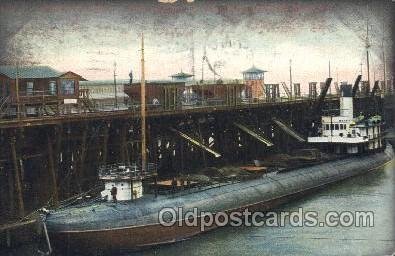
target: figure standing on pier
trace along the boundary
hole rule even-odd
[[[133,79],[133,74],[132,69],[129,74],[129,79],[130,77],[129,84],[130,85],[132,85]]]

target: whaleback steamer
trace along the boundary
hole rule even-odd
[[[290,199],[353,176],[362,174],[379,167],[394,158],[393,147],[384,143],[381,130],[383,123],[379,115],[366,118],[362,116],[354,117],[352,90],[351,85],[341,85],[340,111],[338,115],[322,116],[320,125],[313,136],[308,137],[308,143],[338,155],[336,159],[315,165],[289,170],[266,172],[254,179],[243,181],[226,183],[200,188],[194,188],[166,195],[145,193],[142,183],[145,178],[155,177],[155,166],[149,162],[144,165],[118,166],[100,172],[100,178],[106,186],[98,200],[61,208],[47,213],[43,222],[48,229],[50,241],[60,241],[72,248],[117,250],[122,249],[133,249],[165,243],[170,243],[186,239],[202,232],[201,226],[176,225],[166,226],[159,223],[159,214],[163,208],[173,208],[176,212],[180,207],[185,212],[198,208],[196,219],[201,217],[200,212],[209,212],[215,214],[221,212],[229,213],[246,209],[255,210],[268,210]],[[179,216],[176,221],[181,223],[186,220]],[[206,227],[205,231],[215,228],[214,226]]]

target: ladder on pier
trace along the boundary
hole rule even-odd
[[[306,139],[292,128],[288,125],[279,119],[275,118],[272,118],[273,122],[280,128],[289,135],[297,140],[297,141],[302,142],[306,142]]]

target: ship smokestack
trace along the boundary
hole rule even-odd
[[[348,117],[348,118],[352,119],[353,117],[353,102],[352,91],[352,87],[351,85],[346,83],[347,82],[342,82],[341,84],[340,91],[341,95],[340,100],[340,116]]]

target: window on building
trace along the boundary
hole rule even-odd
[[[31,96],[33,95],[34,87],[34,83],[32,82],[27,82],[26,85],[26,96]]]
[[[339,124],[335,124],[335,130],[339,130]]]
[[[329,130],[330,127],[329,124],[326,124],[325,126],[327,131],[328,130]]]
[[[6,97],[10,95],[10,84],[8,80],[5,82],[5,95],[3,96],[7,96]]]
[[[75,81],[73,80],[61,80],[61,94],[66,95],[74,95],[75,91]]]
[[[49,81],[48,90],[49,95],[55,95],[57,94],[57,90],[56,81]]]
[[[330,126],[332,131],[333,129],[334,131],[334,124],[332,124]]]

